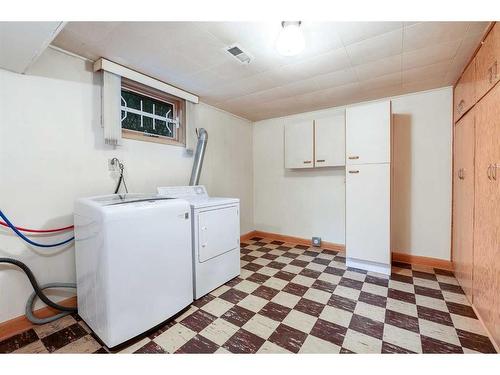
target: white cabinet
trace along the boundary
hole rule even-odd
[[[351,260],[377,263],[386,265],[390,265],[390,253],[389,249],[390,241],[390,163],[368,164],[346,167],[346,254]],[[359,264],[357,268],[365,268]]]
[[[391,106],[390,101],[385,101],[349,107],[346,110],[346,165],[373,163],[386,163],[390,162],[390,158]]]
[[[312,120],[303,121],[285,124],[285,135],[284,139],[285,143],[285,168],[295,169],[296,168],[314,168],[314,125]]]
[[[326,167],[341,166],[345,165],[345,117],[344,112],[340,114],[323,118],[319,118],[314,121],[315,135],[315,167]]]
[[[371,271],[390,274],[391,268],[390,239],[390,220],[391,168],[390,160],[391,154],[391,103],[387,101],[349,107],[346,110],[346,262],[348,266],[364,269]]]
[[[314,120],[305,120],[297,122],[286,123],[284,132],[285,152],[285,168],[293,169],[341,166],[345,166],[345,114],[342,112],[331,116],[319,118]]]

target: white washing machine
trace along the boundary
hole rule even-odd
[[[158,187],[159,195],[187,200],[191,204],[192,222],[193,271],[194,277],[194,298],[197,299],[201,297],[240,274],[240,237],[239,198],[229,198],[209,197],[204,186],[179,186],[177,187]]]
[[[112,195],[78,199],[75,204],[75,249],[77,280],[78,313],[89,326],[108,347],[113,347],[146,331],[171,317],[189,305],[193,300],[190,205],[183,199],[169,199],[155,195],[127,194],[125,195]]]

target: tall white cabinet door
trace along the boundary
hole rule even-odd
[[[364,261],[380,263],[390,266],[390,164],[365,164],[346,167],[346,257]]]
[[[343,113],[337,115],[318,119],[315,120],[315,167],[324,167],[341,166],[345,165],[345,115]]]
[[[346,164],[349,165],[375,163],[390,163],[391,107],[390,101],[379,102],[366,104],[346,108]]]
[[[313,126],[313,120],[307,120],[305,121],[290,123],[285,123],[284,129],[285,145],[285,168],[312,168],[314,167]]]

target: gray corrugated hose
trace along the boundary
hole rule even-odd
[[[26,316],[32,323],[37,324],[44,324],[49,323],[72,313],[71,311],[65,311],[53,316],[45,318],[39,318],[34,315],[33,310],[33,306],[38,293],[33,292],[30,296],[26,303],[25,312]],[[72,288],[72,289],[76,288],[76,283],[67,283],[53,282],[55,283],[50,283],[39,286],[40,290],[43,290],[53,288]]]
[[[193,164],[191,176],[190,180],[189,185],[192,186],[198,185],[200,177],[206,147],[208,140],[208,133],[204,128],[200,128],[197,132],[198,138]]]

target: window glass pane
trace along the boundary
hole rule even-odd
[[[152,99],[145,97],[143,97],[143,110],[144,112],[153,113],[153,103],[156,102]]]
[[[142,131],[141,126],[141,122],[140,115],[133,113],[128,112],[127,116],[122,122],[122,128],[131,130]]]
[[[175,124],[169,123],[161,119],[167,117],[170,119],[174,118],[175,104],[155,99],[148,96],[128,91],[125,88],[122,92],[122,105],[128,109],[122,108],[121,114],[122,118],[126,117],[122,122],[122,128],[144,133],[152,134],[164,137],[174,138],[174,130]],[[162,118],[154,118],[155,116]]]
[[[141,96],[137,94],[130,92],[122,90],[122,96],[126,103],[128,108],[131,108],[140,110],[140,106]]]
[[[172,116],[173,109],[172,106],[170,104],[158,102],[155,107],[155,114],[159,116],[165,117],[166,116],[168,111],[170,110],[169,117],[170,119]]]
[[[155,127],[157,131],[157,134],[162,136],[169,137],[173,137],[173,134],[171,130],[173,128],[172,124],[167,125],[166,121],[156,120],[155,121]]]
[[[156,133],[153,128],[153,119],[149,117],[144,116],[143,119],[143,127],[142,131],[145,132],[152,134],[156,134]]]

